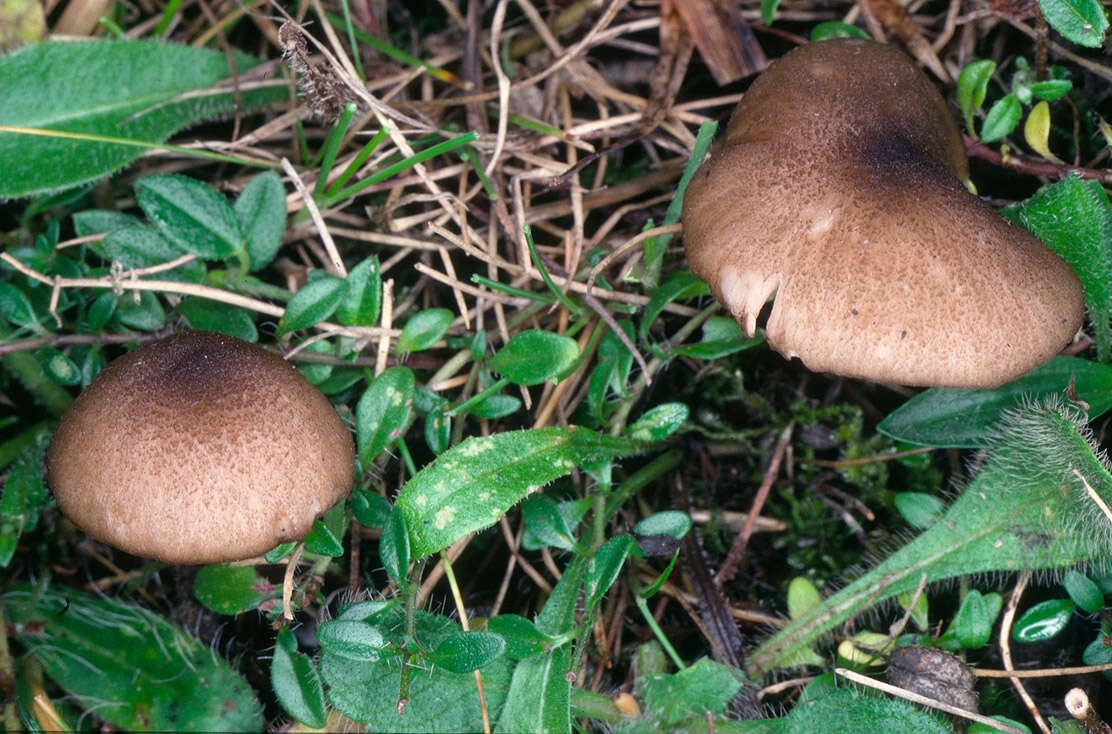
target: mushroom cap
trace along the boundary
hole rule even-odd
[[[802,45],[775,62],[753,83],[731,118],[721,149],[697,171],[686,191],[683,214],[685,247],[689,264],[751,336],[765,301],[777,294],[765,328],[769,345],[788,358],[797,356],[812,370],[914,386],[993,387],[1020,376],[1055,355],[1077,333],[1083,314],[1083,290],[1073,270],[1032,235],[1005,219],[965,189],[968,166],[959,131],[933,84],[901,52],[870,40],[842,39]]]
[[[243,559],[261,554],[282,543],[304,537],[316,519],[349,493],[354,477],[354,452],[351,434],[327,398],[281,357],[260,347],[229,336],[205,331],[188,331],[139,347],[109,364],[79,396],[63,416],[50,444],[47,461],[48,481],[63,512],[89,535],[133,554],[173,563],[199,564]]]

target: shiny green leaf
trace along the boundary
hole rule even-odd
[[[1075,603],[1068,599],[1051,599],[1037,604],[1026,610],[1014,624],[1012,630],[1012,639],[1018,642],[1034,642],[1052,639],[1065,629],[1076,609]]]

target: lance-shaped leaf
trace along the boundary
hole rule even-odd
[[[405,515],[410,534],[412,557],[416,559],[441,550],[465,535],[493,524],[512,506],[547,483],[567,474],[582,462],[628,455],[645,450],[643,442],[601,435],[582,427],[536,429],[470,438],[442,454],[431,464],[414,476],[402,489],[395,503],[395,509]]]

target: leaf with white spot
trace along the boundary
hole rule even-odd
[[[415,388],[415,377],[410,369],[403,367],[394,367],[387,370],[374,380],[359,400],[356,409],[356,429],[359,460],[365,468],[388,446],[397,438],[404,429],[410,416]]]
[[[471,438],[445,452],[411,479],[402,489],[395,503],[395,510],[404,513],[408,525],[412,558],[417,559],[439,551],[464,536],[493,524],[511,507],[541,486],[569,473],[575,467],[585,462],[634,454],[645,450],[650,445],[636,440],[603,435],[583,428],[570,427],[528,430]]]

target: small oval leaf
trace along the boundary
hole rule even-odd
[[[502,655],[506,647],[505,641],[498,635],[491,632],[477,631],[466,631],[450,635],[439,643],[434,650],[425,656],[426,661],[455,673],[466,673],[483,667]]]
[[[422,311],[411,318],[406,324],[399,337],[396,349],[398,355],[430,348],[444,337],[454,320],[454,315],[450,310],[443,308],[434,308]]]
[[[1018,642],[1034,642],[1048,640],[1059,634],[1067,625],[1074,613],[1076,606],[1072,600],[1066,599],[1052,599],[1037,604],[1028,609],[1014,624],[1011,637]]]
[[[528,386],[542,383],[556,378],[571,366],[579,356],[578,344],[574,340],[564,336],[540,330],[528,330],[515,335],[488,363],[490,368],[515,384]]]
[[[323,275],[316,278],[297,291],[290,300],[279,323],[279,334],[309,327],[326,319],[334,312],[340,303],[346,290],[346,280],[330,275]]]
[[[366,468],[388,446],[398,437],[409,421],[415,388],[415,374],[408,368],[399,366],[388,369],[373,381],[361,397],[356,407],[356,429],[358,454],[361,464]]]
[[[317,640],[323,650],[349,660],[360,662],[373,662],[392,655],[387,641],[376,627],[361,621],[339,619],[324,623],[317,629]]]

